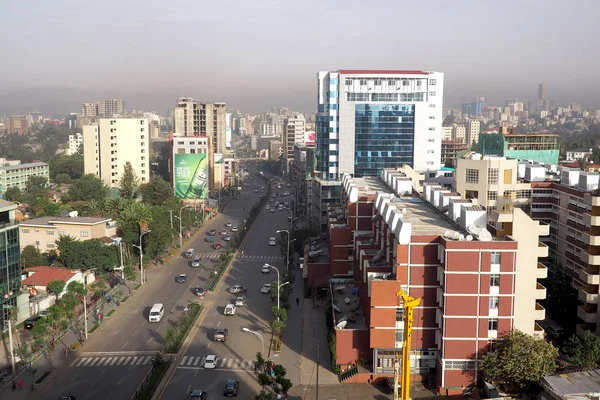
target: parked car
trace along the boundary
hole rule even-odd
[[[276,237],[270,237],[269,240],[269,246],[275,246],[276,244]]]
[[[221,342],[225,343],[227,339],[228,333],[228,329],[224,328],[216,328],[213,335],[213,340],[216,342]]]
[[[197,257],[192,260],[191,267],[195,268],[199,268],[201,266],[202,262],[200,257]]]
[[[194,253],[194,249],[192,248],[191,248],[187,250],[185,254],[185,257],[189,259],[193,258]]]
[[[207,398],[207,392],[203,390],[195,390],[190,393],[190,396],[188,400],[206,400]]]
[[[269,211],[270,210],[270,206],[268,205],[266,205],[266,210]]]
[[[214,238],[209,236],[210,237],[206,237],[205,240],[206,242],[211,243],[214,241]]]
[[[24,324],[24,328],[27,329],[32,329],[34,326],[35,322],[39,321],[40,319],[45,318],[41,315],[35,315],[25,320]]]
[[[236,232],[238,231],[238,227],[237,226],[233,226],[231,229],[232,232]]]
[[[229,290],[229,292],[233,294],[242,293],[246,291],[246,288],[240,285],[233,285]]]
[[[226,224],[226,227],[230,228],[231,226],[232,228],[232,221],[228,221]]]
[[[223,395],[229,397],[233,396],[237,396],[239,387],[239,382],[234,380],[227,380],[223,391]]]
[[[261,272],[267,274],[265,273],[270,273],[271,268],[266,264],[262,266]]]
[[[228,235],[228,231],[225,229],[226,230],[222,230],[220,234],[223,236],[224,236]]]
[[[217,242],[213,244],[213,249],[217,250],[221,248],[222,246],[223,245],[219,242]]]
[[[219,357],[215,355],[208,355],[205,360],[203,366],[206,369],[213,369],[217,367],[217,362],[218,364]]]
[[[271,291],[272,284],[264,284],[260,291],[264,294],[269,294]]]
[[[223,240],[228,242],[231,241],[231,236],[229,235],[226,236],[225,237],[224,235]]]
[[[207,232],[207,235],[212,236],[213,236],[217,233],[216,232],[215,230],[211,230]]]
[[[235,300],[235,306],[245,306],[246,302],[246,298],[243,296],[237,296]]]
[[[233,304],[227,304],[225,307],[223,314],[224,315],[231,315],[231,316],[235,315],[236,310],[236,306]]]
[[[195,295],[200,297],[205,295],[205,290],[201,287],[195,287],[194,286],[193,291]]]
[[[176,282],[179,283],[185,283],[187,280],[187,275],[185,274],[181,274],[175,278]]]

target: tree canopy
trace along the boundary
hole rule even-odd
[[[510,393],[525,391],[529,386],[538,382],[544,376],[553,373],[556,369],[555,360],[558,356],[558,350],[550,343],[546,342],[543,338],[529,335],[515,329],[500,340],[496,349],[483,357],[481,367],[487,379],[495,383],[504,385]]]
[[[101,179],[93,174],[87,174],[79,179],[75,180],[69,188],[66,198],[67,201],[88,201],[92,200],[101,201],[107,196],[107,189]]]
[[[70,269],[87,270],[93,270],[97,273],[101,273],[105,271],[112,270],[115,266],[120,265],[118,250],[117,246],[108,245],[97,239],[92,239],[83,241],[79,241],[70,236],[61,235],[56,242],[58,250],[58,260],[62,266]]]
[[[163,205],[164,202],[173,197],[174,193],[173,188],[170,183],[166,182],[165,180],[158,176],[154,176],[149,183],[142,185],[140,189],[144,203],[154,205]]]
[[[571,336],[565,347],[565,352],[568,356],[568,360],[580,370],[584,370],[585,371],[597,368],[600,363],[600,338],[586,329],[582,338],[575,335]]]
[[[24,247],[21,254],[21,258],[22,268],[26,268],[44,265],[44,260],[38,248],[32,245],[27,245],[29,246]]]
[[[122,198],[129,199],[134,199],[137,194],[137,189],[139,185],[139,181],[133,168],[131,164],[127,162],[124,167],[124,171],[120,179],[119,184],[119,191]]]

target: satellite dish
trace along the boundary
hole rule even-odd
[[[336,329],[338,329],[342,330],[343,329],[347,326],[348,323],[349,322],[344,320],[344,321],[339,322],[336,326]]]

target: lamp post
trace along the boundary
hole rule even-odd
[[[181,207],[179,212],[179,216],[180,217],[174,216],[179,219],[179,239],[180,249],[182,246],[182,210],[188,207],[186,206],[182,207]]]
[[[132,245],[140,250],[140,265],[141,281],[141,285],[143,285],[145,280],[143,264],[143,254],[142,239],[144,235],[149,233],[152,231],[150,230],[141,233],[140,236],[139,246],[134,244]]]
[[[277,233],[286,232],[288,238],[287,243],[286,262],[286,269],[289,268],[289,249],[290,243],[296,240],[298,239],[296,239],[290,240],[290,232],[287,230],[279,230],[275,232]]]
[[[280,288],[290,283],[291,282],[286,282],[280,285],[280,277],[279,270],[275,267],[269,264],[263,264],[268,267],[275,270],[277,274],[277,307],[279,310],[280,306]],[[278,319],[279,321],[279,316]]]
[[[244,332],[253,334],[257,336],[258,336],[261,341],[261,345],[262,351],[261,349],[261,354],[264,354],[264,340],[263,336],[259,333],[248,329],[249,328],[243,327],[242,329]]]

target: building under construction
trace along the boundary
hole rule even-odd
[[[546,133],[514,134],[506,132],[495,134],[480,134],[478,145],[478,152],[484,155],[493,155],[521,160],[529,160],[547,164],[557,165],[560,151],[558,141],[558,135]]]
[[[463,141],[457,140],[443,140],[441,146],[441,161],[447,166],[456,167],[456,159],[462,157],[469,149],[470,145]]]

